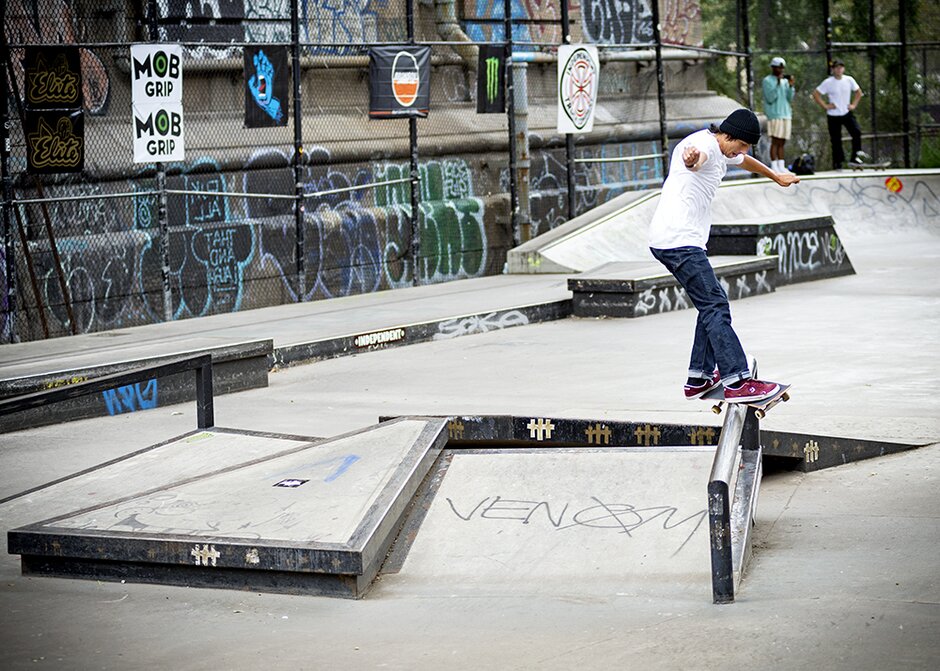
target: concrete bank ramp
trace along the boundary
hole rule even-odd
[[[764,218],[831,215],[843,241],[850,247],[852,238],[913,230],[927,231],[940,236],[940,169],[924,170],[898,170],[883,172],[829,173],[803,177],[801,183],[784,189],[766,179],[740,180],[722,183],[712,205],[713,223],[719,224]],[[514,273],[560,273],[581,272],[612,262],[651,260],[647,243],[648,224],[659,202],[660,190],[624,194],[510,251],[508,255],[509,272]]]
[[[382,588],[406,593],[501,594],[539,593],[582,595],[681,594],[693,600],[707,600],[711,593],[711,577],[707,488],[715,447],[665,447],[661,448],[522,448],[449,451],[442,460],[441,472],[428,480],[438,484],[419,530],[397,576],[383,577]],[[737,567],[745,557],[739,542]]]

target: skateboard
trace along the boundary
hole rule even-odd
[[[758,419],[764,418],[769,410],[779,403],[788,401],[790,397],[788,391],[792,386],[788,384],[776,383],[780,384],[780,388],[773,396],[759,401],[751,402],[738,402],[733,404],[742,404],[755,409],[755,413]],[[720,414],[724,405],[728,403],[724,399],[724,386],[720,384],[702,396],[701,399],[714,402],[712,409],[716,414]]]
[[[853,171],[868,170],[885,170],[890,167],[892,161],[884,161],[880,163],[859,163],[849,162],[848,165]]]
[[[853,170],[864,170],[868,169],[877,170],[886,170],[891,164],[890,160],[875,163],[872,157],[865,152],[861,151],[856,154],[856,158],[853,160],[848,162],[848,166]]]

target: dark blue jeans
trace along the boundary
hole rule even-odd
[[[704,250],[697,247],[681,247],[672,249],[651,249],[653,256],[663,264],[685,290],[690,300],[698,311],[698,315],[688,373],[688,377],[710,379],[717,364],[723,384],[728,385],[750,377],[746,356],[737,336],[732,327],[729,301],[725,291],[719,282]]]

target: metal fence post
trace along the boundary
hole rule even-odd
[[[420,284],[419,269],[420,244],[419,209],[419,190],[420,186],[418,162],[417,129],[417,120],[414,116],[408,118],[409,125],[410,162],[411,216],[411,252],[413,272],[412,284],[416,286]],[[414,0],[406,0],[407,30],[408,44],[415,45],[414,11]]]
[[[569,220],[576,216],[576,187],[574,169],[575,165],[574,156],[574,137],[572,133],[565,133],[566,164],[567,186],[567,197],[568,203],[567,212]],[[568,0],[560,0],[563,44],[567,45],[571,43],[570,28],[570,22]],[[561,67],[560,60],[557,67]]]
[[[909,97],[908,66],[907,39],[906,23],[907,19],[906,0],[898,0],[900,50],[900,67],[902,114],[904,168],[910,168],[910,120]]]
[[[292,164],[295,189],[294,211],[295,215],[295,226],[297,289],[297,302],[304,302],[306,294],[306,284],[305,269],[306,265],[305,238],[305,197],[303,179],[302,102],[300,54],[299,0],[291,0],[291,55],[293,90],[293,110],[294,150]]]
[[[12,205],[12,184],[9,168],[9,158],[11,150],[9,107],[9,83],[7,79],[7,64],[9,57],[5,33],[0,37],[3,41],[0,47],[0,107],[0,180],[2,180],[2,218],[3,248],[5,264],[4,270],[6,279],[6,304],[5,327],[8,331],[10,343],[16,342],[16,283],[15,246],[13,234]],[[0,18],[5,18],[6,8],[5,3],[0,11]]]
[[[510,224],[514,245],[518,245],[528,239],[528,235],[523,236],[518,217],[519,202],[517,187],[517,160],[514,92],[515,92],[512,60],[513,54],[511,0],[504,0],[504,68],[506,107],[508,127],[509,173],[510,203]]]
[[[167,214],[166,173],[164,163],[156,162],[156,175],[158,196],[157,221],[160,238],[161,275],[162,283],[164,320],[168,322],[173,320],[172,290],[170,284],[169,238]],[[157,0],[148,0],[148,29],[150,42],[159,43],[159,28]]]
[[[745,75],[746,89],[745,96],[748,109],[754,110],[754,89],[753,66],[753,58],[751,50],[749,25],[748,0],[741,0],[742,36],[742,47],[745,54]]]
[[[658,0],[653,0],[651,3],[656,69],[659,124],[662,157],[661,158],[663,179],[667,178],[669,164],[667,126],[665,104],[665,93],[664,70],[662,55],[662,41]]]
[[[211,359],[203,365],[197,368],[195,372],[196,384],[197,428],[210,428],[214,426],[214,405],[212,365]]]

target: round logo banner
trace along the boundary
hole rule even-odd
[[[589,45],[564,45],[558,47],[558,88],[559,98],[558,103],[557,128],[559,133],[586,133],[592,130],[598,87],[599,65],[597,48]]]

